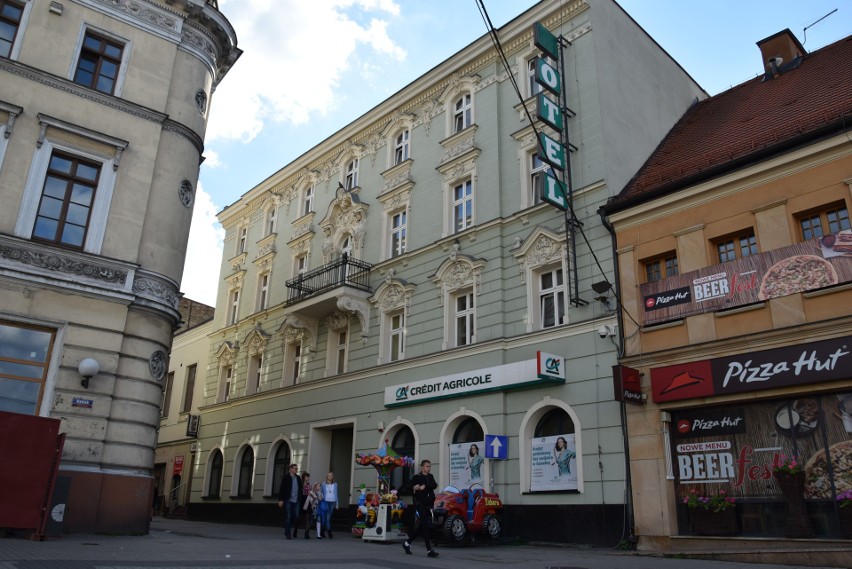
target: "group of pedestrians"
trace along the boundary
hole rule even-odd
[[[311,485],[309,473],[305,472],[299,477],[297,464],[291,464],[288,473],[282,481],[279,494],[278,508],[284,508],[285,516],[284,526],[286,539],[296,538],[300,521],[304,520],[304,538],[309,539],[311,520],[316,524],[316,535],[320,540],[324,537],[333,538],[331,527],[331,515],[338,507],[338,487],[332,472],[327,473],[325,482]],[[434,505],[437,483],[431,472],[431,461],[423,460],[420,465],[420,472],[412,477],[406,489],[412,491],[414,515],[408,537],[402,544],[405,554],[412,554],[411,544],[418,536],[422,536],[429,557],[438,557],[437,553],[432,546],[430,536],[432,525],[431,511]]]
[[[296,538],[301,521],[304,525],[304,538],[309,540],[311,527],[315,523],[317,539],[334,537],[331,528],[331,518],[334,511],[339,507],[338,498],[338,486],[331,471],[327,474],[325,482],[315,484],[311,486],[309,473],[305,472],[299,477],[297,464],[291,464],[287,475],[282,479],[279,495],[278,507],[284,509],[285,517],[285,535],[286,539]]]

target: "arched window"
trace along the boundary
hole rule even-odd
[[[396,432],[391,443],[391,448],[400,455],[414,457],[415,453],[415,441],[413,433],[409,427],[403,426]],[[409,466],[393,469],[391,476],[391,487],[398,490],[408,484],[412,475],[412,470]]]
[[[210,463],[208,485],[208,490],[207,497],[216,498],[220,497],[221,489],[223,465],[223,459],[222,454],[219,450],[215,450],[211,456]]]
[[[547,412],[537,423],[534,433],[535,438],[569,434],[575,433],[575,428],[573,422],[568,414],[562,409],[556,408]]]
[[[341,255],[345,255],[347,259],[352,259],[353,241],[351,235],[347,235],[343,240],[341,246]]]
[[[288,471],[289,465],[291,462],[291,454],[289,446],[285,442],[281,442],[277,448],[274,460],[272,496],[278,496],[280,489],[281,482]]]
[[[251,446],[246,446],[241,457],[239,469],[238,480],[237,497],[243,498],[247,498],[251,497],[252,481],[253,476],[254,454]]]
[[[484,434],[480,425],[476,419],[472,417],[469,417],[462,422],[455,430],[452,441],[452,444],[472,442],[479,442],[484,440]]]

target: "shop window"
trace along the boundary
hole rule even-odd
[[[164,418],[168,417],[170,403],[174,380],[174,371],[170,371],[167,375],[163,393],[161,408],[161,417]]]
[[[410,428],[406,426],[401,426],[394,435],[391,444],[391,448],[399,455],[413,457],[415,456],[415,441],[413,433]],[[390,483],[392,489],[399,489],[407,486],[412,476],[412,469],[407,467],[395,468],[391,473],[391,479]]]
[[[578,488],[579,469],[577,461],[577,447],[574,424],[567,412],[560,408],[554,408],[544,414],[537,423],[534,432],[531,453],[538,468],[534,469],[531,476],[531,491],[574,490]]]
[[[291,461],[291,453],[289,445],[285,442],[281,441],[277,446],[274,457],[274,465],[272,475],[272,482],[273,480],[271,495],[278,496],[280,491],[281,483],[285,475],[287,475]]]
[[[477,420],[472,417],[468,417],[461,422],[454,432],[452,440],[453,444],[484,441],[484,434],[481,426]]]
[[[193,404],[193,397],[194,393],[197,369],[197,364],[193,364],[188,367],[186,373],[186,381],[184,399],[181,413],[187,413],[191,412]]]
[[[246,445],[243,450],[240,458],[238,462],[237,485],[235,497],[240,498],[250,498],[252,493],[253,474],[254,464],[254,453],[251,446]]]
[[[668,253],[642,262],[645,268],[646,282],[656,282],[678,274],[678,260],[676,254],[672,253]]]
[[[801,232],[802,241],[831,234],[835,234],[841,231],[850,229],[850,222],[848,210],[844,203],[840,202],[820,209],[811,211],[797,216],[798,221]]]
[[[220,450],[216,449],[211,454],[208,463],[207,490],[206,498],[219,498],[221,494],[221,489],[223,469],[223,457]]]
[[[756,237],[752,228],[740,233],[720,238],[714,241],[714,245],[717,253],[719,262],[722,263],[751,256],[757,254],[758,250],[757,248]]]
[[[575,430],[573,422],[567,412],[561,409],[556,408],[549,411],[537,422],[534,433],[534,437],[545,437],[566,434],[573,434]]]
[[[50,329],[20,326],[10,322],[0,321],[0,395],[0,411],[37,415],[41,406],[56,331]]]

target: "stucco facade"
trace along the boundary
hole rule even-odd
[[[66,440],[59,473],[71,479],[64,524],[65,531],[147,532],[150,514],[153,464],[166,359],[179,318],[179,288],[212,91],[240,54],[233,29],[212,1],[201,3],[143,1],[131,4],[94,0],[55,2],[14,0],[4,3],[16,28],[13,40],[0,55],[0,119],[3,135],[0,145],[0,191],[5,205],[0,212],[0,311],[7,359],[34,359],[35,371],[5,371],[0,388],[8,405],[3,409],[61,419]],[[77,365],[88,357],[99,363],[99,372],[83,387]]]
[[[625,182],[685,109],[704,93],[615,3],[539,2],[499,31],[511,71],[506,72],[487,34],[278,171],[219,214],[226,236],[205,387],[189,514],[193,518],[280,523],[276,488],[290,461],[320,480],[332,469],[341,488],[339,524],[351,523],[360,484],[376,489],[375,470],[354,465],[354,453],[375,451],[384,441],[415,460],[430,459],[440,486],[481,484],[500,493],[506,504],[505,533],[566,541],[617,543],[623,527],[625,484],[620,406],[612,399],[611,367],[616,361],[614,314],[601,302],[594,301],[591,283],[612,279],[611,241],[595,210]],[[576,214],[585,233],[575,232],[575,254],[567,238],[563,212],[536,199],[535,135],[508,78],[513,74],[528,105],[535,103],[528,76],[529,62],[536,56],[531,27],[536,21],[572,42],[565,53],[568,100],[576,116],[569,121]],[[467,456],[484,455],[486,435],[508,436],[508,460],[490,460],[475,470]],[[565,374],[564,381],[540,381],[535,365],[538,352],[555,355]],[[568,438],[574,456],[559,473],[549,459],[556,438]],[[634,49],[612,52],[613,38],[629,43]],[[613,83],[619,77],[636,79],[628,90]],[[399,471],[392,485],[399,487],[405,479]]]

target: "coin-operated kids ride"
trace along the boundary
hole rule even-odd
[[[490,539],[496,539],[500,537],[502,530],[502,524],[503,504],[498,494],[486,492],[480,483],[475,483],[463,491],[450,485],[436,495],[433,511],[433,530],[441,532],[450,542],[459,542],[476,535],[481,535]]]
[[[372,454],[356,454],[355,463],[364,466],[372,466],[376,469],[378,477],[378,492],[369,494],[363,484],[361,488],[355,523],[352,529],[353,536],[360,537],[366,541],[378,541],[385,542],[407,540],[403,520],[406,504],[398,498],[396,490],[390,490],[390,474],[396,467],[412,467],[414,463],[413,458],[399,455],[389,446],[387,439],[379,450]]]

